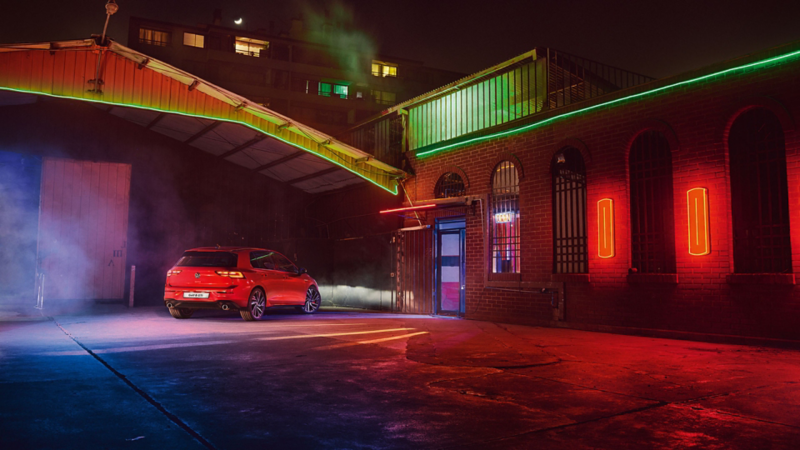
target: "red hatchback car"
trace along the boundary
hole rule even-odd
[[[268,307],[295,305],[307,314],[317,312],[321,299],[316,281],[306,273],[306,269],[298,268],[287,258],[278,252],[265,249],[229,247],[206,247],[187,250],[176,264],[167,274],[164,298],[165,303],[174,319],[188,319],[196,309],[238,310],[245,321],[260,320]]]

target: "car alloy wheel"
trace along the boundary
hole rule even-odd
[[[248,300],[248,304],[246,309],[240,311],[241,315],[244,320],[258,320],[263,316],[266,309],[266,298],[263,290],[257,288],[252,291]]]
[[[321,301],[321,297],[319,293],[316,288],[310,287],[307,292],[306,300],[303,308],[303,312],[307,314],[311,314],[315,312],[319,309]]]

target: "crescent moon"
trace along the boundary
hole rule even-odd
[[[240,18],[236,20],[234,20],[234,22],[235,24],[240,25],[242,24],[243,20],[244,19]]]

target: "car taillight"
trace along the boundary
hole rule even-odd
[[[167,274],[167,278],[168,277],[175,275],[179,275],[177,274],[181,273],[181,270],[169,270]]]
[[[216,271],[217,274],[221,276],[226,277],[232,278],[241,279],[245,278],[242,272],[236,271]]]

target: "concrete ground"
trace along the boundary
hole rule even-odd
[[[277,311],[258,323],[245,323],[234,313],[201,312],[189,320],[174,320],[163,307],[125,309],[120,306],[107,306],[82,313],[45,318],[19,316],[0,320],[0,449],[60,448],[206,448],[229,449],[262,448],[399,448],[518,449],[531,448],[701,448],[705,449],[800,448],[800,351],[703,343],[427,317],[323,311],[313,317]]]

